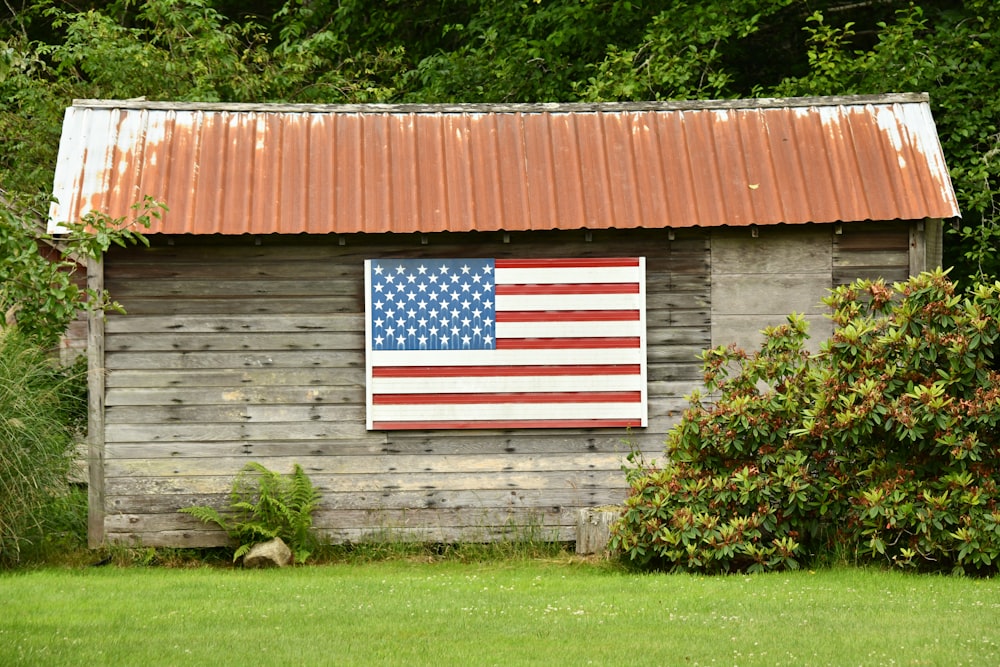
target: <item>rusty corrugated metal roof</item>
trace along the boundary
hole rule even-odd
[[[468,105],[295,105],[183,104],[137,101],[77,101],[66,112],[55,179],[52,221],[76,220],[93,208],[115,217],[128,215],[130,205],[148,195],[166,203],[171,210],[149,232],[211,234],[413,232],[682,227],[957,217],[959,212],[925,94],[903,94],[865,97],[622,104]]]

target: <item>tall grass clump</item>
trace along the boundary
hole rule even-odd
[[[79,372],[59,367],[45,350],[39,347],[14,327],[0,330],[0,567],[11,567],[40,546],[53,531],[66,532],[66,504],[79,496],[69,493],[68,477],[73,461],[72,456],[75,440],[85,415],[83,385]]]

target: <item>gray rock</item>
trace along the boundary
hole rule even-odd
[[[267,542],[255,544],[244,557],[243,562],[244,566],[253,568],[274,567],[282,567],[291,564],[293,556],[291,551],[281,538],[277,537]]]

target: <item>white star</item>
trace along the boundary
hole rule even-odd
[[[405,325],[406,321],[405,318],[399,317],[401,318],[397,318],[396,322],[397,326],[401,327],[401,328]]]
[[[412,319],[416,316],[416,310],[415,312],[412,308],[408,311],[407,312],[407,316]]]
[[[462,342],[467,346],[471,343],[471,338],[467,335],[466,335],[462,337]]]
[[[416,276],[412,274],[411,274],[407,276],[407,282],[410,283],[414,283],[416,280]]]
[[[471,305],[467,298],[466,300],[462,301],[461,304],[462,308],[468,310]]]
[[[471,323],[470,318],[466,317],[461,320],[461,322],[463,327],[469,327]]]
[[[420,327],[426,327],[427,323],[426,319],[422,317],[417,322]]]
[[[448,347],[448,339],[446,338],[442,338],[441,341],[440,345],[443,349]]]
[[[470,284],[468,283],[464,283],[460,286],[463,292],[468,292],[470,288]]]
[[[487,317],[483,320],[483,324],[486,326],[490,326],[493,322],[492,318],[488,317]]]
[[[480,282],[481,278],[482,277],[478,274],[475,274],[473,277],[473,282],[478,283]]]
[[[380,283],[374,286],[375,291],[379,293],[381,293],[382,292],[384,288],[384,284]]]
[[[442,265],[440,268],[440,272],[443,274],[447,274],[449,270],[447,266],[448,265]]]
[[[411,291],[412,292],[407,293],[407,296],[408,300],[413,300],[416,298],[416,294]]]
[[[397,338],[397,342],[399,347],[405,347],[405,340],[406,340],[404,336],[398,336]]]
[[[456,283],[459,281],[460,277],[458,274],[454,274],[450,276],[451,280],[452,283]]]
[[[402,265],[396,266],[396,270],[397,274],[401,274],[399,275],[405,274],[405,267]]]
[[[379,335],[374,338],[374,339],[376,346],[380,346],[383,344],[384,340],[383,336]]]
[[[437,283],[437,276],[432,274],[432,275],[429,276],[428,279],[430,283]]]
[[[408,335],[413,336],[415,336],[417,332],[416,328],[415,328],[411,326],[407,330]]]
[[[491,335],[487,334],[483,339],[485,345],[489,346],[492,342],[493,338]]]
[[[383,267],[379,265],[376,265],[373,270],[375,274],[381,275],[383,272]]]
[[[474,334],[478,336],[482,333],[482,328],[478,326],[477,326],[472,329],[472,330]]]
[[[384,321],[382,318],[378,318],[374,320],[374,323],[376,327],[380,328],[384,325]]]
[[[425,310],[427,306],[428,305],[426,301],[422,300],[417,304],[420,309]]]
[[[393,283],[394,281],[394,277],[390,274],[389,274],[385,276],[385,281],[388,283]]]
[[[424,275],[425,274],[427,270],[426,266],[422,265],[421,264],[418,268],[418,273],[422,275]]]
[[[418,341],[420,345],[425,347],[427,343],[427,337],[422,335],[418,339]]]
[[[431,326],[428,331],[432,336],[436,336],[438,331],[438,328],[434,326]]]
[[[460,334],[460,329],[457,327],[452,327],[451,331],[452,333],[452,335],[456,336]]]
[[[484,274],[488,274],[492,272],[492,267],[488,265],[487,265],[483,267],[483,272]]]
[[[469,266],[468,265],[464,265],[460,268],[463,274],[468,274],[471,270]]]

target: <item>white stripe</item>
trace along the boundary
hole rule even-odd
[[[604,364],[643,364],[643,354],[640,348],[598,348],[596,349],[550,349],[506,350],[420,351],[374,350],[368,355],[373,366],[431,366],[496,365],[505,366],[528,365],[573,365],[599,363]]]
[[[497,339],[506,338],[575,337],[579,338],[600,337],[614,337],[631,336],[638,337],[641,333],[638,328],[639,321],[614,322],[603,321],[591,322],[499,322],[494,326]]]
[[[643,306],[640,299],[641,294],[572,294],[568,295],[496,295],[496,311],[537,311],[560,310],[636,310]]]
[[[451,393],[481,393],[599,391],[641,391],[643,387],[641,374],[624,375],[526,376],[420,377],[375,377],[370,380],[374,394]]]
[[[592,283],[637,283],[640,278],[639,267],[564,267],[542,268],[495,268],[495,284],[569,284]]]
[[[641,419],[641,403],[527,403],[522,404],[471,404],[407,405],[372,405],[373,421],[505,420],[514,419]]]

